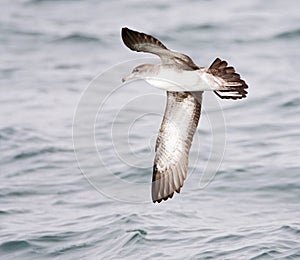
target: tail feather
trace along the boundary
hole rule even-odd
[[[214,91],[216,95],[223,99],[238,99],[245,98],[248,92],[245,90],[249,87],[248,86],[245,81],[241,79],[240,74],[236,73],[234,67],[230,66],[229,67],[227,62],[218,58],[217,57],[213,63],[212,63],[207,72],[211,74],[217,78],[220,83],[221,87],[220,90],[218,90]]]

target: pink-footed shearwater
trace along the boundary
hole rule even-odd
[[[152,198],[153,202],[159,202],[173,197],[175,190],[178,194],[187,176],[189,153],[194,134],[196,130],[200,116],[203,91],[213,91],[219,97],[223,99],[238,99],[245,98],[247,94],[247,85],[227,62],[218,58],[207,68],[196,65],[191,58],[184,54],[169,49],[157,39],[150,35],[132,30],[124,27],[121,33],[124,44],[133,51],[151,53],[159,56],[161,64],[142,64],[133,69],[132,73],[122,79],[123,82],[129,80],[137,78],[145,79],[149,83],[154,86],[162,89],[167,90],[167,103],[163,120],[160,128],[155,147],[156,155],[154,161],[152,183]]]

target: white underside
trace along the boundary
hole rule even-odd
[[[220,85],[217,80],[213,75],[209,74],[204,71],[200,70],[188,71],[179,71],[168,69],[161,69],[159,74],[154,77],[145,77],[144,79],[151,85],[155,87],[169,91],[178,91],[176,92],[183,91],[211,91],[215,90],[220,89]]]

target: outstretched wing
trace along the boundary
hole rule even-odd
[[[193,95],[189,92],[167,92],[167,104],[163,120],[156,143],[156,154],[153,167],[152,190],[152,198],[153,202],[160,202],[172,197],[175,191],[179,193],[187,175],[189,153],[194,134],[196,130],[200,116],[202,97],[202,92],[194,92]]]
[[[159,56],[163,64],[181,64],[182,69],[189,70],[196,70],[200,68],[193,62],[191,58],[186,55],[170,50],[163,44],[157,39],[150,35],[132,30],[124,27],[121,33],[124,44],[130,49],[134,51],[141,52],[151,53]]]

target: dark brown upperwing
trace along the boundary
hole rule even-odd
[[[141,52],[139,51],[148,52],[151,48],[159,48],[167,50],[169,49],[164,45],[157,39],[150,35],[132,30],[126,27],[124,27],[121,32],[123,41],[126,46],[130,49],[134,51]]]
[[[141,52],[151,53],[159,56],[164,64],[175,64],[180,65],[180,68],[186,70],[196,70],[200,68],[193,62],[191,58],[184,54],[170,50],[161,42],[153,36],[124,27],[121,32],[122,39],[125,45],[130,49],[134,51]]]

